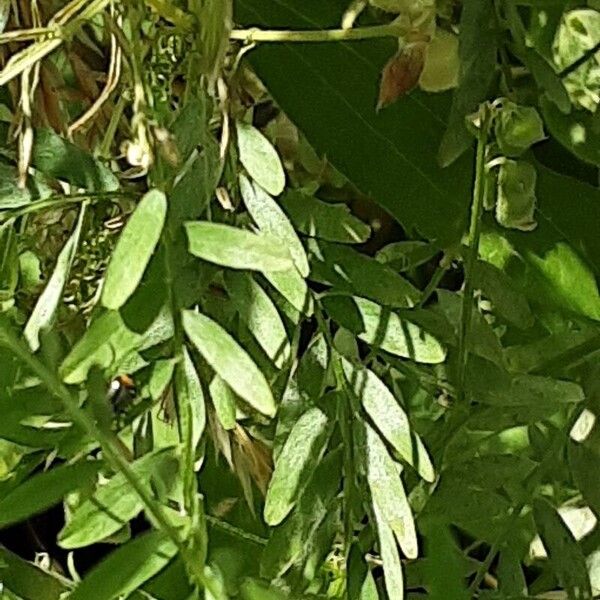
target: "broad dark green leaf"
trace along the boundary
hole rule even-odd
[[[420,292],[408,281],[391,268],[372,258],[358,252],[351,247],[314,240],[309,240],[308,245],[311,271],[308,279],[332,286],[335,291],[343,291],[373,300],[381,304],[395,308],[410,307],[415,305],[420,297]]]
[[[285,184],[285,174],[281,160],[275,149],[263,134],[252,125],[238,121],[236,123],[239,157],[242,164],[253,179],[270,194],[277,195],[282,194]]]
[[[426,449],[418,435],[412,431],[408,417],[398,401],[384,383],[371,371],[355,365],[346,359],[342,359],[342,365],[345,376],[353,394],[359,399],[363,407],[375,425],[389,444],[398,452],[399,456],[414,468],[426,481],[433,482],[435,478],[435,473],[430,458]]]
[[[78,188],[83,188],[90,191],[115,191],[119,189],[119,181],[110,169],[95,159],[89,154],[77,146],[63,138],[50,129],[42,129],[35,132],[32,160],[32,165],[45,174],[68,182]]]
[[[301,276],[307,277],[309,272],[308,258],[295,230],[285,213],[276,201],[258,184],[252,185],[246,177],[241,175],[239,179],[241,193],[244,204],[250,215],[259,228],[261,232],[269,234],[278,239],[288,250],[297,269]]]
[[[99,487],[93,496],[77,507],[59,534],[58,539],[60,546],[67,549],[83,547],[100,541],[118,531],[145,508],[142,501],[122,473],[118,473],[105,484]],[[165,449],[145,456],[132,463],[131,470],[150,492],[152,479],[158,479],[167,490],[174,483],[177,472],[178,461],[171,449]]]
[[[18,184],[18,174],[15,168],[0,161],[0,210],[5,210],[18,208],[27,204],[32,200],[32,193],[26,188],[20,188]]]
[[[136,538],[116,549],[106,558],[91,570],[76,587],[74,592],[68,597],[72,600],[111,600],[115,598],[130,594],[165,567],[177,552],[177,548],[167,535],[160,531],[151,531]]]
[[[381,520],[391,528],[404,554],[410,559],[416,558],[418,554],[418,544],[413,516],[400,476],[400,469],[390,456],[383,442],[377,433],[369,425],[365,425],[366,431],[366,460],[367,478],[378,525]]]
[[[331,355],[331,350],[325,338],[321,332],[314,336],[300,360],[296,374],[297,383],[299,391],[315,402],[322,398],[323,392],[328,382],[328,371]]]
[[[270,525],[278,525],[290,512],[298,500],[307,478],[318,463],[327,443],[329,429],[327,417],[321,410],[315,407],[310,409],[302,415],[294,425],[277,459],[265,500],[264,515],[265,521]]]
[[[58,257],[54,269],[25,326],[24,335],[32,351],[37,351],[39,347],[39,337],[42,330],[48,328],[54,321],[70,272],[78,247],[85,215],[85,204],[80,210],[75,229],[63,247]]]
[[[395,355],[411,359],[417,362],[435,364],[443,362],[447,352],[437,339],[409,320],[409,316],[399,316],[375,303],[363,298],[342,296],[326,296],[322,301],[325,308],[334,320],[366,342],[376,347]]]
[[[273,416],[276,411],[275,402],[270,388],[265,377],[245,350],[235,341],[233,337],[218,324],[207,316],[190,311],[183,311],[183,325],[186,333],[198,350],[213,369],[233,390],[237,394],[255,409],[268,416]]]
[[[275,365],[280,368],[288,361],[290,354],[290,346],[285,327],[277,309],[267,294],[250,274],[230,271],[225,274],[225,281],[231,301],[252,335]]]
[[[256,579],[248,578],[241,583],[240,590],[240,594],[241,600],[291,600],[289,595],[274,587],[270,587],[265,583]]]
[[[349,43],[307,44],[264,44],[250,54],[250,61],[278,104],[303,133],[319,155],[324,156],[360,189],[371,196],[410,231],[416,229],[429,239],[457,240],[463,231],[467,211],[471,158],[467,157],[446,170],[440,169],[435,158],[445,126],[445,117],[449,108],[449,95],[414,92],[382,111],[376,112],[378,82],[385,63],[397,50],[397,43],[391,39]],[[337,27],[348,4],[345,0],[286,0],[280,1],[236,0],[234,20],[241,25],[288,29],[316,29]]]
[[[570,598],[577,600],[591,599],[592,595],[590,582],[583,553],[570,531],[556,510],[545,500],[539,499],[534,502],[533,511],[536,524],[552,565],[561,585],[566,591]]]
[[[6,301],[13,297],[17,285],[19,274],[19,261],[16,230],[12,222],[0,227],[0,302]]]
[[[0,547],[0,582],[16,594],[23,600],[60,600],[69,589],[65,582],[48,572],[21,558],[3,547]]]
[[[293,263],[288,251],[277,239],[265,234],[258,235],[249,231],[223,224],[210,222],[187,222],[186,227],[190,253],[205,260],[224,266],[236,269],[244,269],[264,271],[282,271],[293,268]]]
[[[333,242],[357,244],[365,242],[371,236],[371,227],[352,215],[347,205],[343,204],[333,204],[322,201],[317,198],[298,191],[287,191],[281,200],[281,204],[296,229],[305,235]]]
[[[79,488],[84,488],[93,482],[101,465],[100,461],[83,461],[72,465],[62,465],[32,476],[0,500],[0,529],[26,519],[40,513],[56,504],[60,503],[67,494]]]
[[[152,190],[144,196],[129,219],[121,234],[110,260],[105,276],[102,293],[102,304],[112,310],[119,309],[133,293],[140,282],[160,238],[166,217],[167,203],[165,195],[158,190]]]
[[[460,65],[459,86],[455,91],[447,130],[444,136],[439,153],[440,162],[444,165],[449,165],[461,155],[473,142],[473,135],[467,130],[465,118],[476,111],[480,103],[488,98],[496,73],[496,68],[498,36],[497,37],[493,3],[476,0],[464,0],[460,24],[459,49]]]

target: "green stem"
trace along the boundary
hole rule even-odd
[[[34,41],[40,38],[47,38],[56,35],[60,36],[61,32],[59,28],[55,27],[36,27],[38,28],[23,29],[11,31],[8,31],[0,33],[0,44],[4,44],[14,42]]]
[[[24,206],[19,208],[0,211],[0,222],[11,219],[13,219],[44,210],[53,210],[63,208],[72,204],[80,204],[87,201],[94,202],[111,201],[120,198],[133,199],[137,198],[141,195],[131,192],[117,191],[112,192],[106,192],[75,194],[67,196],[55,196],[32,202]]]
[[[299,43],[352,41],[390,37],[398,38],[407,34],[407,28],[397,23],[393,23],[349,29],[303,30],[263,30],[256,28],[230,31],[230,39],[247,43],[268,42],[295,42]]]
[[[487,180],[485,167],[486,149],[490,124],[490,113],[487,105],[482,105],[479,112],[480,122],[478,137],[475,180],[468,238],[468,252],[465,267],[465,281],[462,300],[461,317],[458,346],[458,361],[457,392],[459,401],[464,400],[464,385],[468,356],[468,341],[471,327],[473,306],[473,294],[474,290],[473,277],[478,254],[481,229],[481,218],[487,192]]]

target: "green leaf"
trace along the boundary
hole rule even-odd
[[[377,522],[383,522],[391,528],[404,554],[410,559],[415,559],[418,555],[418,544],[412,512],[408,502],[400,476],[400,468],[389,455],[385,446],[379,436],[370,426],[365,424],[366,432],[366,460],[367,478]]]
[[[325,296],[322,301],[325,308],[334,320],[367,343],[397,356],[408,358],[420,363],[437,364],[444,361],[446,354],[444,347],[431,335],[415,324],[410,321],[410,311],[401,317],[397,314],[384,308],[379,305],[364,298],[339,296]]]
[[[163,569],[177,553],[177,547],[166,534],[160,531],[150,531],[132,540],[115,550],[106,558],[91,570],[76,587],[73,593],[69,596],[70,600],[112,600],[117,597],[126,596],[138,589],[141,585]]]
[[[520,292],[512,279],[502,271],[490,263],[482,261],[477,261],[473,277],[475,286],[481,289],[483,293],[492,303],[492,310],[504,319],[520,328],[525,329],[531,327],[534,322],[534,316],[525,296]]]
[[[360,401],[363,407],[375,425],[389,444],[397,451],[400,457],[413,467],[427,481],[432,482],[436,479],[434,469],[427,451],[418,435],[412,431],[408,417],[403,409],[387,387],[372,371],[355,365],[346,359],[341,358],[344,374],[352,392]]]
[[[270,587],[264,582],[254,579],[248,578],[243,581],[240,587],[240,596],[241,600],[291,600],[289,596],[282,591],[274,587]]]
[[[13,223],[8,223],[0,227],[0,302],[6,301],[13,297],[18,282],[19,272],[19,261],[16,231]]]
[[[135,291],[142,278],[158,242],[164,225],[167,209],[167,204],[165,194],[157,190],[151,190],[142,199],[131,216],[122,232],[113,252],[106,273],[102,293],[102,304],[107,308],[114,310],[119,309]]]
[[[280,203],[296,229],[305,235],[333,242],[357,244],[366,242],[371,234],[371,227],[352,215],[347,205],[343,204],[331,204],[299,191],[291,190],[284,194]]]
[[[250,215],[259,228],[261,232],[269,234],[278,239],[288,250],[301,276],[307,278],[309,271],[308,259],[303,246],[287,216],[278,203],[257,184],[252,185],[246,177],[239,175],[240,189],[244,204]]]
[[[558,243],[541,257],[531,253],[526,257],[534,269],[543,291],[561,305],[575,312],[596,320],[600,320],[600,297],[595,277],[589,268],[581,259],[572,248],[563,243]]]
[[[273,416],[276,411],[275,402],[270,388],[263,374],[245,350],[241,348],[231,335],[218,324],[206,316],[187,310],[183,312],[183,325],[186,333],[198,350],[213,369],[233,390],[237,394],[249,404],[258,411],[268,416]]]
[[[0,210],[6,210],[15,209],[28,204],[32,199],[32,195],[29,189],[19,187],[18,176],[17,169],[2,162],[0,162]]]
[[[294,309],[308,317],[313,315],[314,307],[314,303],[313,298],[306,282],[294,267],[280,271],[264,271],[263,275],[275,289]]]
[[[545,122],[552,136],[576,156],[586,162],[598,166],[600,165],[600,130],[598,126],[598,117],[584,110],[573,111],[566,115],[559,110],[555,104],[545,98],[541,98],[541,106]]]
[[[379,203],[410,232],[416,229],[429,239],[436,238],[441,245],[450,240],[458,240],[464,229],[469,193],[471,157],[466,157],[450,169],[441,169],[435,159],[443,131],[450,97],[446,94],[411,93],[389,108],[376,113],[377,87],[383,65],[397,50],[397,40],[387,39],[362,41],[355,43],[300,44],[263,44],[250,54],[249,60],[275,100],[289,118],[305,135],[310,145],[361,190]],[[261,0],[237,0],[235,4],[235,21],[241,25],[289,29],[315,29],[339,27],[340,18],[346,6],[341,2],[299,2],[295,0],[266,4]],[[493,35],[484,38],[484,44],[493,43]]]
[[[175,374],[175,386],[177,401],[177,413],[182,436],[188,445],[188,451],[193,454],[199,443],[206,425],[206,412],[204,395],[198,374],[189,354],[184,346],[182,353],[182,361],[177,364]],[[186,468],[193,468],[193,465],[186,465]]]
[[[329,430],[327,417],[321,410],[315,407],[310,409],[299,418],[292,429],[277,459],[265,500],[264,515],[265,520],[270,526],[278,525],[290,512],[298,500],[307,478],[318,463],[326,447]]]
[[[144,505],[138,495],[128,482],[122,473],[118,473],[104,485],[100,486],[93,496],[77,507],[59,534],[58,539],[59,545],[66,549],[78,548],[94,544],[115,533],[142,511]],[[131,464],[131,470],[151,493],[151,478],[159,476],[167,489],[173,484],[176,477],[178,462],[171,449],[164,449],[143,457]]]
[[[69,589],[64,580],[24,560],[3,547],[0,547],[0,582],[24,600],[60,600]]]
[[[84,488],[93,482],[101,465],[100,461],[83,461],[72,465],[62,465],[32,476],[0,500],[0,529],[19,522],[43,512],[54,505],[60,503],[67,494],[79,488]]]
[[[237,311],[253,336],[276,366],[280,368],[289,360],[291,350],[285,327],[277,309],[267,294],[250,274],[229,271],[225,273],[225,282],[231,300]]]
[[[397,308],[414,306],[420,298],[420,292],[409,282],[388,266],[358,252],[351,247],[313,240],[309,240],[308,245],[311,270],[309,279],[333,286],[335,291],[342,291],[371,299],[381,304]]]
[[[377,534],[379,542],[379,551],[383,566],[385,588],[389,599],[400,600],[404,599],[404,584],[403,569],[393,532],[389,525],[376,507],[374,507],[374,511]]]
[[[538,499],[533,504],[533,512],[536,524],[554,570],[561,585],[572,599],[591,599],[592,595],[590,582],[583,553],[572,534],[556,510],[546,500]]]
[[[477,110],[481,102],[487,99],[496,75],[497,48],[498,38],[496,31],[494,8],[492,3],[475,0],[464,0],[460,23],[459,50],[460,65],[459,86],[454,93],[448,128],[442,141],[439,152],[439,161],[445,166],[450,164],[472,145],[473,137],[467,129],[465,118]]]
[[[285,186],[285,173],[280,159],[274,147],[260,131],[251,125],[237,120],[236,125],[239,155],[240,161],[251,177],[270,194],[275,195],[281,194]]]
[[[215,376],[209,385],[209,392],[219,421],[225,430],[233,430],[236,425],[236,399],[233,391],[218,374]]]
[[[87,378],[87,374],[90,368],[95,365],[107,369],[111,364],[116,364],[137,347],[142,339],[140,335],[133,332],[126,328],[119,313],[114,311],[108,311],[96,318],[64,359],[60,367],[60,373],[64,381],[69,384],[81,383]]]
[[[38,299],[25,327],[24,336],[33,352],[39,349],[39,338],[41,331],[51,326],[54,320],[61,301],[65,285],[66,285],[79,243],[85,214],[85,205],[81,208],[75,228],[59,254],[55,267],[44,290]]]
[[[342,464],[342,453],[340,449],[326,455],[316,468],[308,484],[302,493],[296,507],[289,517],[276,527],[272,531],[269,541],[262,554],[261,563],[261,575],[270,580],[280,577],[294,565],[298,565],[306,554],[310,541],[331,510],[331,504],[340,486],[340,480]]]
[[[378,251],[375,257],[378,262],[385,264],[401,272],[409,270],[429,261],[437,255],[439,251],[435,246],[421,241],[405,241],[401,242],[395,242],[387,245]]]
[[[72,143],[63,138],[50,129],[42,129],[35,132],[32,160],[32,165],[41,172],[54,178],[64,180],[76,187],[92,191],[105,192],[115,191],[119,189],[119,181],[110,169],[95,159],[89,154]]]
[[[246,230],[218,223],[206,222],[189,222],[185,225],[188,237],[190,253],[205,260],[224,266],[236,269],[244,269],[264,271],[282,271],[293,267],[293,263],[287,248],[276,239],[265,234],[258,235]]]

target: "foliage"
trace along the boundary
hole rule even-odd
[[[599,545],[600,371],[596,365],[600,344],[599,138],[600,4],[596,1],[525,0],[149,0],[119,3],[111,0],[0,0],[0,493],[0,597],[19,600],[144,598],[153,600],[418,599],[592,598],[600,595]]]

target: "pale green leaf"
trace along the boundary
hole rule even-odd
[[[175,373],[175,387],[177,399],[177,412],[181,429],[184,433],[189,452],[193,454],[200,441],[206,425],[206,412],[204,395],[197,371],[187,350],[183,347],[182,356],[182,361],[177,365]],[[194,465],[187,465],[186,468],[190,468]]]
[[[302,415],[294,425],[277,459],[265,500],[264,515],[265,521],[270,525],[277,525],[288,515],[298,500],[307,478],[314,469],[325,449],[329,430],[327,417],[321,410],[315,407],[310,409]]]
[[[106,273],[102,293],[102,302],[105,307],[115,310],[121,307],[133,293],[140,282],[159,240],[165,221],[167,209],[166,197],[163,192],[156,190],[151,190],[142,199],[131,216],[122,232],[112,255]]]
[[[251,125],[237,120],[236,125],[238,146],[240,161],[251,177],[263,188],[272,195],[279,195],[285,187],[285,175],[281,161],[274,147],[260,131]]]
[[[105,484],[100,486],[93,496],[77,507],[59,534],[58,539],[60,546],[67,549],[84,547],[98,542],[118,531],[144,509],[144,504],[122,473],[118,473]],[[151,478],[158,476],[164,487],[168,488],[173,484],[176,477],[178,461],[170,448],[144,456],[131,464],[131,470],[151,494]]]
[[[275,402],[270,388],[265,377],[248,354],[225,329],[207,316],[188,310],[183,312],[183,325],[186,333],[198,350],[213,369],[233,390],[237,394],[249,404],[258,411],[268,416],[273,416],[276,411]]]
[[[236,425],[236,401],[234,392],[219,375],[215,375],[209,385],[209,392],[219,421],[225,430],[233,430]]]
[[[312,316],[314,309],[314,303],[313,298],[306,282],[294,267],[285,270],[279,271],[264,271],[263,274],[268,281],[287,302],[296,310],[306,316]]]
[[[267,294],[250,274],[229,271],[225,275],[225,281],[231,301],[252,335],[277,367],[282,367],[290,357],[290,345],[284,325],[277,309]]]
[[[342,365],[345,376],[352,392],[361,402],[365,410],[375,425],[387,441],[398,453],[400,457],[413,467],[426,481],[433,482],[435,478],[435,474],[431,460],[426,449],[418,435],[411,430],[411,425],[405,412],[386,385],[370,370],[357,366],[342,357]]]
[[[446,355],[446,350],[435,338],[420,327],[410,321],[410,311],[407,311],[407,316],[401,316],[365,298],[341,296],[326,296],[322,301],[328,313],[340,324],[366,342],[392,354],[411,359],[417,362],[435,364],[443,362]]]
[[[293,263],[287,248],[276,239],[265,234],[258,235],[249,231],[223,224],[210,222],[189,222],[185,225],[188,237],[190,253],[209,262],[236,269],[244,269],[264,271],[282,271],[293,268]]]
[[[376,507],[374,509],[376,529],[379,542],[379,551],[383,566],[385,588],[389,599],[400,600],[404,599],[404,584],[403,569],[393,532]]]
[[[402,550],[407,558],[414,559],[418,554],[418,544],[413,516],[400,476],[401,469],[390,456],[383,442],[378,435],[370,426],[365,424],[367,449],[366,450],[366,458],[367,478],[372,498],[374,511],[378,515],[377,520],[382,521],[391,528]]]
[[[241,175],[239,179],[242,198],[247,210],[261,232],[269,234],[278,239],[282,245],[286,246],[301,276],[307,278],[309,271],[309,265],[305,250],[292,225],[285,213],[276,201],[257,184],[252,185],[246,177]]]

